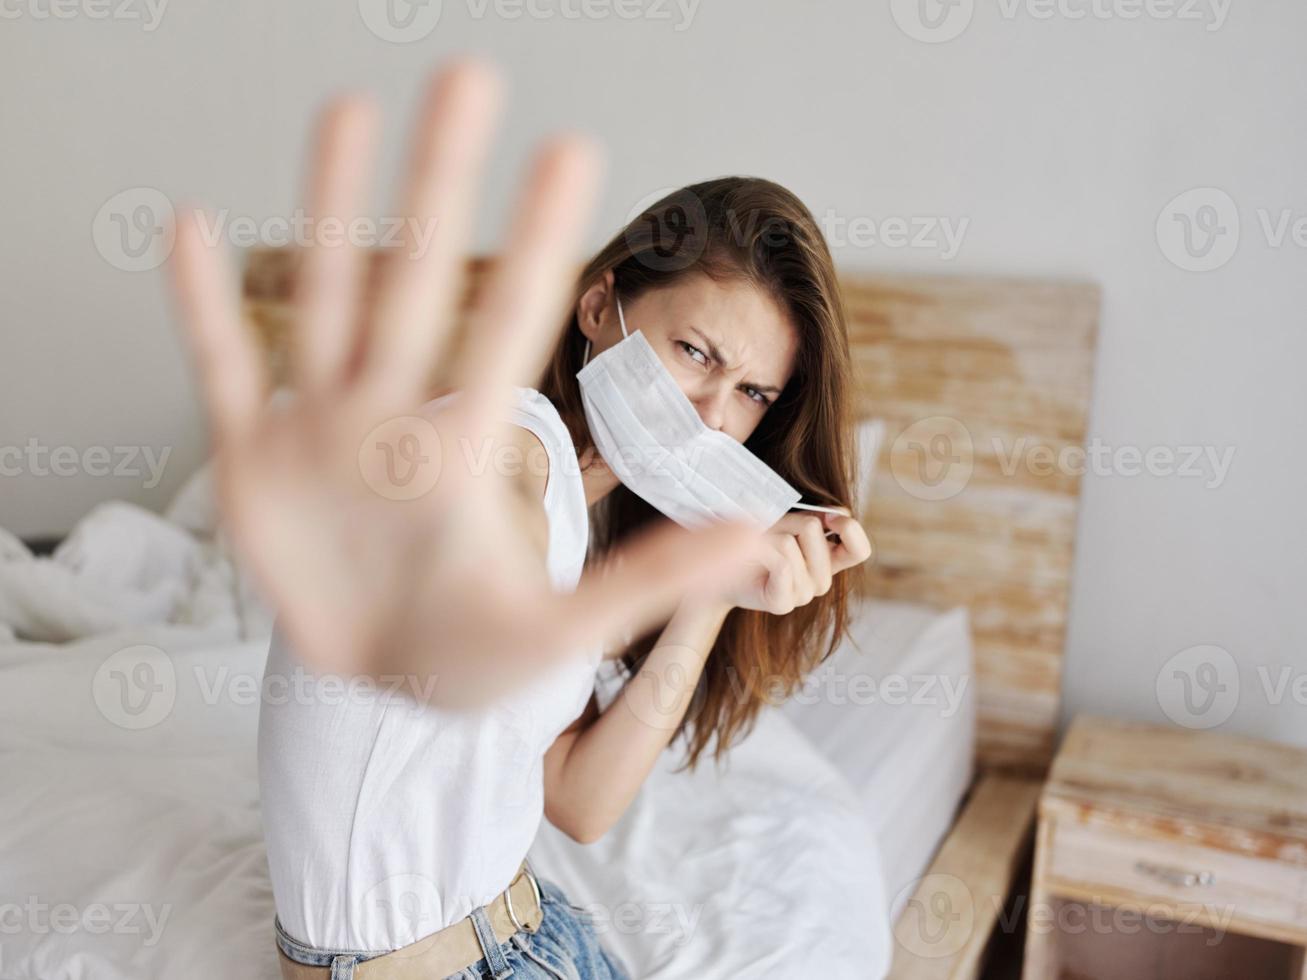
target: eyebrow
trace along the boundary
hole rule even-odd
[[[717,362],[729,370],[729,365],[711,338],[706,335],[702,330],[692,324],[687,328],[697,335],[707,347],[709,355]],[[780,394],[781,388],[773,385],[762,385],[747,380],[740,383],[760,393]]]

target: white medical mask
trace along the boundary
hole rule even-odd
[[[620,300],[616,304],[624,339],[590,361],[587,340],[582,369],[576,374],[591,437],[604,461],[623,484],[669,518],[686,527],[694,528],[721,521],[750,522],[766,530],[793,508],[839,512],[829,508],[798,504],[801,494],[733,437],[707,426],[641,332],[628,333]]]

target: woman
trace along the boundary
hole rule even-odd
[[[675,732],[686,735],[692,765],[709,746],[722,754],[778,691],[792,688],[833,646],[843,628],[848,576],[871,552],[861,528],[846,513],[782,514],[801,494],[820,506],[849,501],[849,354],[830,257],[810,215],[790,193],[763,180],[729,179],[691,186],[650,207],[587,265],[565,318],[567,256],[574,253],[594,171],[592,150],[565,139],[542,154],[502,260],[474,306],[469,341],[446,375],[455,391],[411,414],[435,348],[447,331],[471,209],[470,184],[483,159],[497,86],[483,67],[459,65],[435,84],[417,142],[405,214],[441,222],[429,252],[387,259],[376,295],[361,302],[357,258],[344,248],[310,247],[296,298],[296,402],[288,408],[262,409],[257,360],[221,287],[222,271],[190,222],[179,225],[176,269],[215,426],[221,493],[232,529],[279,610],[260,730],[261,785],[283,974],[288,977],[623,977],[568,900],[523,867],[542,814],[579,841],[596,839],[619,818]],[[352,215],[367,169],[373,112],[352,99],[326,113],[309,190],[312,216]],[[602,655],[622,657],[632,678],[602,713],[591,694]],[[629,427],[665,430],[682,425],[656,462]],[[406,687],[348,685],[304,668],[405,681]],[[692,535],[660,525],[659,511],[698,529]],[[567,323],[549,354],[549,316]],[[542,377],[537,390],[512,385],[521,378]]]

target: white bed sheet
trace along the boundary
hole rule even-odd
[[[879,978],[887,971],[891,950],[878,847],[858,800],[834,768],[777,712],[767,712],[721,768],[707,760],[692,772],[681,769],[681,754],[669,750],[616,828],[594,845],[578,845],[550,826],[543,829],[530,857],[542,874],[558,882],[591,916],[602,941],[628,964],[633,977],[660,980],[700,977],[800,977]]]
[[[8,980],[201,980],[229,976],[233,962],[255,980],[277,977],[271,930],[273,906],[261,836],[255,761],[258,684],[265,658],[263,641],[215,645],[211,634],[177,627],[142,627],[57,646],[27,642],[0,647],[0,904],[0,976]],[[890,953],[874,836],[853,793],[834,770],[779,714],[772,714],[719,775],[709,766],[690,776],[661,769],[617,831],[582,859],[549,850],[548,831],[536,855],[540,868],[585,904],[608,909],[609,919],[596,922],[606,943],[632,962],[633,976],[663,978],[818,975],[855,978],[881,977]],[[133,669],[130,651],[143,645],[165,650],[170,668],[147,678],[156,696],[138,715],[125,714],[113,669]],[[121,727],[166,710],[159,724],[139,731]],[[617,850],[627,855],[619,865],[604,859]],[[134,694],[128,703],[137,711],[145,702]],[[105,933],[106,919],[124,927]]]
[[[257,702],[248,705],[240,692],[252,682],[255,700],[266,654],[266,640],[215,646],[212,637],[187,628],[151,627],[104,635],[61,646],[27,643],[0,647],[0,896],[6,923],[0,935],[0,976],[7,980],[200,980],[230,976],[235,962],[242,976],[271,980],[279,975],[271,939],[272,899],[261,833],[255,762]],[[130,665],[140,644],[167,651],[176,682],[159,672],[150,681],[153,697],[129,697],[128,707],[143,712],[124,715],[113,670]],[[166,712],[156,726],[135,731],[119,726],[124,717],[148,722]]]
[[[273,909],[261,836],[255,760],[258,693],[267,640],[257,632],[266,621],[234,569],[207,544],[194,560],[186,542],[160,523],[112,506],[92,513],[57,568],[8,542],[0,603],[11,627],[85,636],[67,644],[0,643],[0,976],[5,980],[167,980],[229,976],[233,962],[255,980],[278,976],[270,929]],[[539,868],[595,913],[601,937],[643,977],[827,976],[880,977],[890,956],[886,902],[898,882],[920,874],[956,803],[957,771],[938,763],[962,751],[951,729],[910,720],[908,711],[826,711],[803,705],[770,712],[720,772],[710,762],[693,774],[675,771],[678,758],[668,755],[619,827],[600,844],[583,849],[547,828],[533,854]],[[871,647],[902,673],[934,670],[956,653],[956,635],[965,636],[965,617],[888,607],[872,621]],[[147,537],[128,576],[117,561],[123,531]],[[96,632],[94,621],[115,618],[109,590],[117,590],[133,624]],[[153,615],[173,623],[137,624],[149,606],[127,600],[149,593],[169,596]],[[182,532],[213,532],[204,513],[189,521],[175,509],[169,516]],[[142,646],[158,648],[154,675],[133,675]],[[156,689],[149,703],[122,693],[132,677]],[[66,602],[39,587],[49,575],[66,584]]]
[[[969,614],[963,606],[942,612],[923,604],[870,599],[855,609],[848,638],[811,677],[801,692],[779,709],[836,767],[856,792],[878,839],[892,920],[898,914],[950,828],[973,776],[976,714]]]

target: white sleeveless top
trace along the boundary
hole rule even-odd
[[[485,710],[458,713],[421,706],[378,685],[313,677],[299,662],[275,630],[269,654],[259,732],[259,763],[264,827],[276,909],[283,928],[294,940],[323,949],[387,951],[402,947],[455,922],[492,899],[509,884],[535,838],[543,812],[543,755],[560,732],[580,715],[592,691],[601,653],[597,648],[560,665]],[[569,432],[552,404],[536,390],[518,387],[510,421],[535,433],[548,453],[549,471],[544,497],[549,529],[547,568],[557,590],[574,591],[586,557],[589,529],[585,496]],[[436,408],[448,395],[423,407],[424,413]]]

